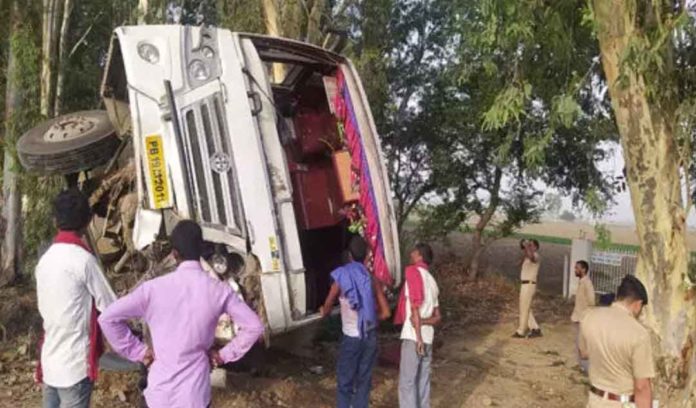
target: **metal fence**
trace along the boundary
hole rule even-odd
[[[635,273],[638,258],[636,252],[628,249],[624,250],[617,250],[613,249],[608,251],[603,251],[593,250],[590,262],[591,277],[594,285],[595,291],[600,294],[606,294],[615,293],[617,288],[624,276]]]

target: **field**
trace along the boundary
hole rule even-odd
[[[545,221],[538,224],[529,224],[520,230],[519,234],[527,236],[538,236],[545,237],[556,240],[557,243],[569,243],[571,239],[583,237],[592,240],[596,238],[593,225],[588,223],[576,222],[552,221]],[[639,243],[637,234],[634,226],[608,224],[607,227],[611,233],[611,239],[613,244],[628,246],[637,247]],[[690,251],[696,251],[696,231],[690,229],[687,233],[687,244]]]

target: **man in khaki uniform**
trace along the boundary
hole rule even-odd
[[[581,330],[579,342],[579,351],[582,356],[589,359],[589,377],[591,385],[587,408],[613,408],[632,407],[634,402],[636,408],[650,408],[652,404],[651,380],[655,375],[650,336],[647,330],[637,320],[648,300],[646,289],[638,279],[629,275],[624,278],[618,289],[616,300],[610,307],[595,308],[586,313],[581,322]]]
[[[540,327],[539,327],[531,309],[533,298],[536,291],[538,273],[540,265],[540,257],[538,253],[539,248],[539,244],[537,240],[525,240],[523,243],[524,257],[521,269],[521,281],[519,307],[520,310],[518,330],[513,334],[512,338],[541,337],[542,335]]]
[[[575,266],[575,274],[579,279],[578,287],[576,292],[574,309],[571,316],[571,320],[576,328],[576,347],[580,331],[579,324],[583,317],[591,308],[595,306],[595,293],[592,281],[589,276],[589,265],[585,260],[579,260]],[[588,369],[588,360],[582,358],[578,351],[578,361],[581,368],[586,373]]]

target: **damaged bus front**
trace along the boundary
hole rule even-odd
[[[26,134],[18,146],[22,162],[29,170],[67,174],[91,194],[91,201],[99,215],[92,229],[93,240],[106,266],[119,269],[139,258],[144,280],[172,269],[165,238],[179,219],[193,219],[201,223],[208,246],[206,268],[231,282],[264,318],[272,335],[312,322],[330,285],[330,271],[340,264],[342,252],[351,234],[361,233],[372,248],[371,270],[385,284],[394,284],[400,270],[398,240],[388,180],[380,143],[358,74],[349,60],[325,49],[290,40],[237,33],[215,28],[176,26],[137,26],[117,28],[111,45],[101,91],[107,112],[79,112],[49,121]],[[67,129],[68,137],[55,137]]]

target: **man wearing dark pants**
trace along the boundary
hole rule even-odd
[[[401,336],[402,341],[400,365],[399,392],[399,407],[404,408],[430,408],[430,380],[431,374],[432,348],[434,337],[434,326],[438,325],[441,319],[438,300],[439,290],[435,281],[429,271],[429,267],[433,259],[433,252],[428,244],[418,244],[410,254],[412,264],[405,270],[405,281],[395,318],[395,324],[403,324]]]
[[[367,256],[367,245],[363,239],[357,236],[350,240],[347,263],[330,274],[334,281],[325,302],[320,311],[323,317],[327,317],[338,298],[340,305],[343,336],[340,347],[337,366],[337,408],[367,408],[369,404],[369,397],[372,379],[372,371],[377,355],[377,309],[379,309],[379,319],[384,320],[390,316],[387,301],[379,285],[371,276],[363,264]]]

